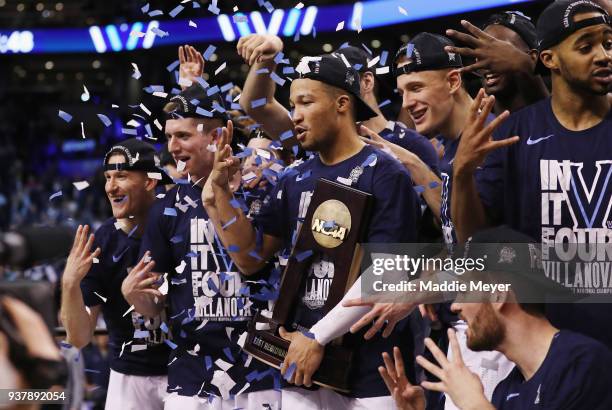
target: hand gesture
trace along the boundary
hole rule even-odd
[[[380,366],[378,369],[386,385],[394,400],[398,410],[421,410],[425,409],[425,399],[424,390],[420,387],[411,385],[406,376],[405,372],[403,359],[400,351],[398,347],[393,347],[394,360],[392,360],[389,354],[385,352],[382,354],[385,367]]]
[[[233,175],[238,171],[240,164],[240,160],[232,155],[232,150],[230,146],[233,134],[233,122],[228,120],[227,125],[221,129],[217,144],[216,151],[214,157],[213,168],[209,177],[211,184],[221,187],[229,187],[229,183]]]
[[[202,54],[193,47],[188,45],[180,46],[178,50],[178,55],[180,64],[179,69],[179,82],[183,90],[189,87],[188,82],[192,83],[198,78],[202,77],[205,64]]]
[[[531,59],[528,54],[505,41],[499,40],[473,25],[466,20],[462,20],[461,24],[467,30],[469,34],[464,33],[453,30],[446,30],[446,34],[454,40],[467,45],[467,47],[462,47],[446,46],[445,51],[452,53],[457,53],[465,57],[472,57],[476,59],[476,62],[461,69],[462,72],[473,72],[478,70],[482,70],[499,74],[516,72],[521,70],[527,61],[527,65]]]
[[[312,384],[312,376],[320,366],[324,353],[324,346],[320,345],[314,338],[309,338],[298,331],[288,332],[282,326],[279,330],[280,337],[291,342],[286,356],[281,368],[281,374],[286,378],[288,382],[299,386],[304,385],[310,387]]]
[[[486,398],[482,384],[478,376],[470,371],[463,361],[458,341],[454,330],[449,328],[448,333],[450,346],[454,357],[449,361],[446,356],[430,338],[425,338],[425,344],[440,366],[438,366],[432,363],[420,355],[416,358],[418,364],[437,377],[441,381],[437,382],[431,382],[425,381],[421,383],[422,387],[431,390],[446,393],[457,407],[463,409],[474,408],[483,409],[488,409],[493,408]]]
[[[497,149],[509,146],[519,141],[519,137],[516,136],[502,140],[493,140],[492,135],[495,129],[510,115],[506,110],[485,126],[485,122],[493,107],[495,102],[495,96],[485,96],[485,90],[481,89],[470,107],[468,119],[462,134],[456,154],[453,166],[455,174],[464,172],[473,173],[484,161],[487,154]]]
[[[283,50],[283,42],[278,36],[266,34],[267,35],[254,34],[239,38],[237,46],[237,52],[250,67],[254,64],[271,60],[280,52]]]
[[[75,284],[79,284],[91,268],[94,258],[97,258],[100,254],[101,250],[99,247],[93,252],[90,251],[94,240],[94,234],[89,234],[89,225],[79,225],[75,237],[74,242],[66,263],[62,280],[66,283]]]
[[[121,291],[125,299],[129,304],[134,305],[138,300],[144,296],[151,295],[155,297],[162,298],[163,294],[158,290],[160,274],[159,275],[151,271],[155,265],[154,261],[150,259],[150,254],[148,250],[138,263],[128,274],[124,280],[121,287]]]
[[[355,333],[372,322],[374,322],[369,330],[364,334],[364,338],[368,340],[375,336],[384,326],[384,330],[382,336],[386,338],[390,335],[397,323],[409,315],[417,305],[417,303],[396,301],[388,302],[376,302],[374,297],[366,299],[354,299],[348,300],[343,303],[344,307],[361,306],[370,306],[371,310],[367,313],[358,321],[350,327],[351,333]]]

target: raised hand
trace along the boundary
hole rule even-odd
[[[180,62],[179,71],[179,82],[183,90],[189,86],[189,82],[193,83],[198,78],[202,77],[205,64],[202,54],[193,47],[188,45],[180,46],[178,50],[179,64]]]
[[[454,330],[449,328],[448,333],[450,347],[454,356],[450,362],[446,356],[430,338],[425,338],[425,344],[432,354],[438,363],[438,366],[419,355],[416,360],[418,364],[438,378],[440,382],[433,382],[425,381],[420,384],[426,389],[446,393],[457,407],[463,409],[481,409],[486,410],[494,408],[486,398],[482,384],[478,376],[470,371],[463,361],[458,341]]]
[[[254,64],[271,60],[280,52],[283,50],[283,42],[278,36],[270,35],[253,34],[239,38],[237,46],[237,52],[244,60],[250,66]]]
[[[394,360],[390,356],[386,351],[382,354],[385,367],[380,366],[378,370],[394,400],[398,410],[420,410],[425,409],[425,399],[424,390],[420,387],[411,385],[406,376],[403,359],[399,348],[394,346],[393,351]]]
[[[453,30],[446,30],[446,34],[454,40],[467,45],[467,47],[462,47],[446,46],[445,51],[452,53],[456,53],[462,56],[475,58],[476,62],[461,69],[462,72],[471,72],[482,70],[499,74],[519,71],[527,65],[532,64],[530,56],[526,53],[507,42],[499,40],[473,25],[465,20],[460,22],[469,34],[464,33]]]
[[[89,225],[79,225],[75,237],[74,242],[66,263],[62,280],[66,283],[79,284],[91,268],[94,258],[96,258],[100,255],[101,249],[99,248],[92,252],[91,250],[94,240],[94,234],[89,234]]]
[[[470,108],[467,122],[464,128],[456,154],[453,166],[455,174],[461,173],[473,173],[484,161],[487,154],[498,149],[509,146],[519,141],[519,137],[516,136],[502,140],[493,140],[492,135],[494,131],[509,115],[509,111],[505,111],[498,116],[493,120],[489,124],[485,125],[487,117],[490,113],[495,103],[495,96],[486,96],[484,90],[480,89]]]
[[[226,127],[223,127],[220,131],[217,142],[217,148],[214,157],[213,168],[209,178],[212,184],[214,184],[220,187],[228,187],[232,176],[238,171],[240,164],[240,160],[232,155],[231,142],[233,134],[233,124],[231,120],[228,120]]]

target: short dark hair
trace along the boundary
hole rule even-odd
[[[341,95],[346,95],[350,99],[351,103],[351,116],[354,122],[356,122],[356,100],[354,96],[344,90],[334,86],[325,83],[321,83],[328,94],[334,98],[336,98]]]

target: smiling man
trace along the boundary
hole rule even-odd
[[[228,146],[221,150],[211,177],[211,188],[214,193],[205,205],[225,246],[234,245],[236,251],[230,254],[242,272],[256,272],[280,249],[292,249],[292,239],[306,214],[317,179],[323,178],[344,183],[373,195],[374,203],[366,241],[375,243],[412,242],[416,237],[417,201],[410,176],[401,165],[385,153],[365,144],[358,135],[356,121],[364,121],[377,115],[360,97],[358,71],[345,65],[339,54],[328,54],[317,57],[304,57],[296,69],[301,74],[291,85],[290,100],[293,107],[292,121],[298,140],[304,149],[317,153],[308,160],[283,174],[271,194],[267,196],[255,221],[262,234],[259,246],[256,231],[241,210],[231,206],[232,195],[229,186],[228,172],[224,164],[233,162]],[[379,333],[369,341],[363,340],[363,334],[353,335],[356,349],[354,367],[350,380],[351,397],[342,396],[328,389],[310,390],[299,388],[282,389],[283,408],[299,409],[322,408],[389,408],[393,405],[381,380],[376,375],[380,352],[396,341],[405,346],[413,342],[405,323],[396,327],[387,340]],[[320,256],[315,257],[306,279],[307,285],[297,308],[300,323],[288,323],[292,328],[279,334],[291,341],[283,369],[284,375],[289,375],[288,369],[294,362],[296,369],[289,377],[289,382],[298,386],[311,386],[313,373],[317,370],[326,344],[333,339],[326,336],[336,330],[313,327],[324,315],[323,306],[328,296],[323,292],[310,292],[318,283],[330,284],[334,274],[334,263]],[[346,308],[347,314],[362,317],[363,308]],[[315,339],[305,336],[302,332],[311,329]],[[223,227],[229,220],[236,220],[229,226]]]
[[[94,235],[89,235],[89,226],[79,226],[62,278],[62,300],[61,317],[67,332],[67,341],[80,349],[90,343],[100,311],[102,312],[109,333],[111,358],[110,362],[111,372],[105,408],[137,409],[143,406],[153,409],[163,409],[167,380],[166,376],[169,349],[164,343],[166,336],[159,327],[166,318],[162,311],[151,317],[145,317],[130,309],[130,305],[121,295],[121,285],[129,269],[136,265],[141,238],[145,228],[147,215],[155,199],[155,188],[158,183],[167,184],[173,181],[157,166],[158,162],[154,147],[133,137],[112,147],[104,158],[105,191],[112,207],[113,217],[104,222]],[[94,258],[100,259],[94,264]]]

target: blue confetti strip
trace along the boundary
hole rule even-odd
[[[174,9],[169,12],[169,15],[173,18],[175,18],[184,8],[184,6],[183,6],[179,4],[179,5],[174,8]]]
[[[311,170],[307,170],[307,171],[297,176],[296,177],[296,182],[302,181],[303,180],[309,178],[311,174]]]
[[[172,216],[176,217],[177,216],[177,212],[175,208],[165,208],[163,214],[168,216]]]
[[[151,17],[160,16],[158,15],[163,15],[163,12],[160,10],[154,10],[150,12],[147,14]]]
[[[160,28],[154,27],[150,29],[154,34],[161,38],[165,37],[169,35],[169,33],[159,29]]]
[[[251,102],[251,108],[256,108],[262,106],[266,104],[267,99],[265,97],[263,98],[257,99]]]
[[[414,45],[413,43],[409,43],[407,46],[406,51],[406,56],[409,58],[411,58],[414,50]]]
[[[301,333],[306,337],[310,339],[315,339],[315,335],[312,333],[308,331],[302,331]]]
[[[253,250],[249,252],[248,255],[260,261],[263,261],[263,258],[254,250]]]
[[[207,90],[207,96],[211,96],[219,92],[220,90],[218,86],[216,85]]]
[[[206,370],[210,370],[212,367],[212,361],[211,357],[207,355],[206,357],[205,355],[205,362]]]
[[[381,66],[385,66],[386,65],[386,61],[388,57],[389,54],[388,51],[384,50],[386,51],[382,51],[381,55],[380,53],[380,58],[379,62]]]
[[[270,77],[274,82],[280,86],[282,86],[285,84],[286,80],[277,75],[274,71],[270,75]]]
[[[242,108],[239,103],[231,103],[231,106],[230,106],[232,110],[241,110]]]
[[[132,135],[136,136],[137,135],[137,131],[136,129],[122,128],[122,133],[128,135]]]
[[[289,74],[293,74],[295,71],[293,67],[284,67],[282,71],[285,75]]]
[[[430,182],[428,186],[429,186],[430,190],[431,189],[435,188],[439,186],[439,183],[437,181],[434,181]]]
[[[216,47],[214,45],[209,45],[203,54],[203,57],[207,62],[215,51],[216,49]]]
[[[59,117],[65,121],[65,122],[69,123],[72,119],[73,118],[72,115],[68,114],[68,113],[61,110],[59,110],[59,114],[58,112]]]
[[[371,153],[362,164],[361,166],[364,168],[369,166],[375,162],[377,158],[377,156],[375,153]]]
[[[237,217],[235,216],[232,218],[222,226],[223,231],[224,230],[228,227],[230,226],[237,221]]]
[[[145,4],[142,8],[141,6],[141,10],[143,13],[147,13],[149,10],[150,4],[149,3]]]
[[[414,186],[414,190],[418,193],[421,193],[425,191],[425,188],[421,185],[416,185],[418,186]]]
[[[233,198],[230,202],[230,205],[234,208],[236,209],[241,208],[241,204],[240,203],[237,199]]]
[[[216,101],[213,101],[212,107],[218,112],[221,113],[225,113],[226,111],[227,110]]]
[[[165,333],[167,334],[169,331],[167,324],[164,322],[162,322],[161,326],[160,324],[160,329]]]
[[[166,68],[167,71],[170,72],[174,71],[179,65],[180,64],[179,60],[175,60],[175,61],[168,65]]]
[[[134,228],[132,228],[128,234],[128,238],[132,237],[132,236],[136,231],[137,230],[139,225],[135,225]]]
[[[181,235],[174,235],[170,240],[170,242],[175,243],[173,244],[179,243],[183,241],[183,236]]]
[[[230,83],[227,83],[220,88],[221,90],[221,92],[226,92],[230,90],[230,89],[234,87],[234,86],[233,82],[228,82]],[[231,98],[231,94],[229,97]]]
[[[198,77],[194,79],[201,87],[205,89],[209,87],[209,83],[203,78],[202,77]]]
[[[62,196],[62,192],[61,190],[57,192],[56,192],[49,197],[49,201],[50,201],[55,198]]]
[[[200,107],[197,107],[196,109],[196,113],[200,115],[205,116],[211,118],[213,117],[213,113]]]
[[[212,278],[213,277],[209,277],[207,282],[209,289],[211,289],[216,295],[219,291],[219,290],[217,286],[215,284]]]
[[[380,103],[378,107],[381,108],[391,103],[391,100],[388,99],[386,100],[381,103]]]
[[[101,373],[101,371],[92,369],[88,369],[86,368],[85,367],[84,372],[89,373],[99,373],[97,374]]]
[[[165,340],[165,344],[166,344],[173,350],[175,350],[177,347],[177,345],[171,341],[167,339]]]
[[[296,363],[291,363],[291,364],[287,369],[284,375],[284,379],[288,381],[291,380],[292,377],[297,367]]]
[[[233,363],[235,362],[235,360],[229,347],[225,347],[223,350],[223,352],[228,359]]]
[[[104,125],[106,127],[110,126],[112,123],[111,121],[106,115],[102,114],[97,114],[97,116]]]
[[[231,252],[239,252],[240,248],[236,245],[234,245],[230,244],[227,248],[228,251]]]
[[[269,69],[264,67],[265,68],[261,68],[255,71],[255,74],[268,74],[270,72]]]
[[[297,262],[302,262],[314,254],[312,250],[307,250],[302,252],[301,252],[296,255],[295,254],[295,258],[299,261]]]
[[[283,52],[278,52],[274,58],[274,62],[277,64],[280,64],[283,59],[284,55],[284,53]]]

